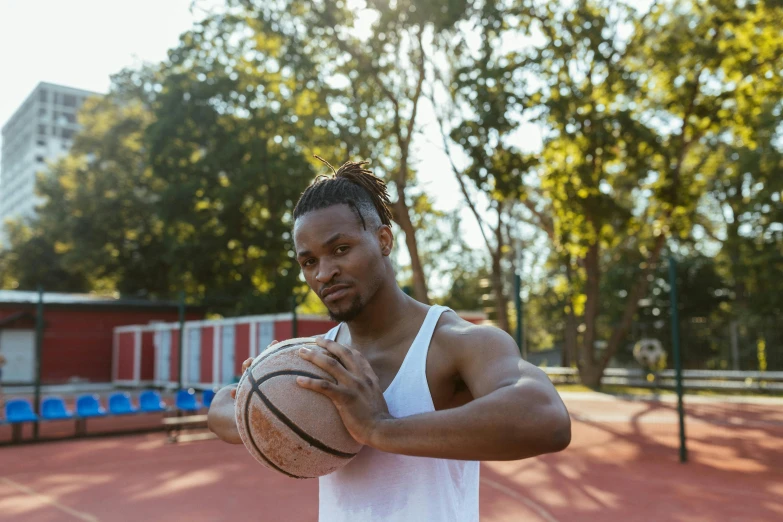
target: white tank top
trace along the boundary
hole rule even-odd
[[[479,518],[479,462],[417,457],[388,453],[365,446],[354,459],[341,469],[319,479],[319,522],[477,522]],[[397,418],[435,411],[426,376],[426,364],[429,345],[441,313],[449,309],[442,306],[432,306],[428,313],[398,372],[384,394],[391,415]],[[341,324],[326,333],[326,339],[335,340]]]

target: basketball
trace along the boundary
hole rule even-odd
[[[313,478],[329,474],[348,463],[363,447],[350,436],[330,398],[302,388],[296,382],[297,376],[326,379],[335,382],[333,378],[320,368],[298,356],[298,350],[303,347],[320,351],[313,338],[295,338],[271,346],[256,358],[238,383],[235,407],[238,430],[244,445],[256,460],[270,469],[292,478]]]

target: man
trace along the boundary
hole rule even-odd
[[[410,298],[398,287],[390,258],[393,242],[390,205],[385,184],[364,168],[365,163],[348,162],[330,178],[320,177],[303,193],[294,211],[294,240],[297,258],[308,285],[317,293],[339,325],[317,341],[322,350],[300,352],[299,356],[321,367],[335,378],[336,382],[298,377],[298,385],[331,398],[350,434],[365,446],[348,465],[320,479],[320,521],[478,521],[479,460],[516,460],[565,449],[570,441],[570,420],[566,408],[545,373],[522,360],[515,342],[503,330],[467,323],[445,307],[429,307]],[[209,413],[210,428],[223,440],[241,444],[234,418],[233,386],[219,391]],[[339,358],[340,365],[325,350]]]

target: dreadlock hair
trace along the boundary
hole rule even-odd
[[[314,156],[328,166],[333,172],[332,176],[322,175],[318,176],[308,188],[301,195],[294,209],[294,220],[306,213],[339,204],[349,205],[358,215],[365,231],[367,227],[362,211],[369,212],[376,212],[383,224],[391,226],[392,216],[390,200],[385,182],[375,176],[364,167],[370,163],[366,161],[355,162],[347,161],[337,171],[325,160],[318,156]]]

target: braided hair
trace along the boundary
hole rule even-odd
[[[315,156],[332,170],[333,176],[320,175],[313,182],[301,195],[294,209],[294,220],[306,213],[339,204],[349,205],[358,215],[365,230],[367,226],[362,212],[376,212],[380,219],[382,224],[391,226],[392,214],[388,191],[385,182],[375,176],[364,167],[370,163],[366,161],[344,163],[337,171],[325,159]]]

